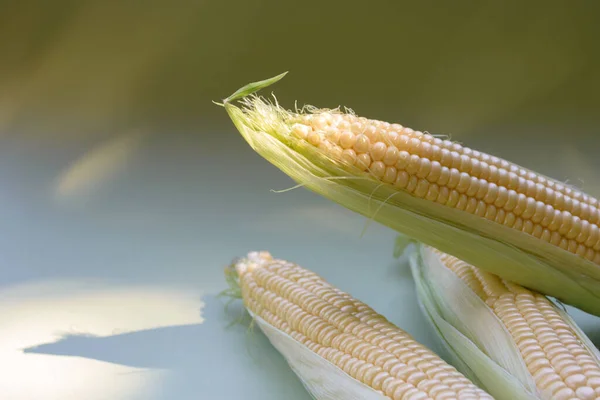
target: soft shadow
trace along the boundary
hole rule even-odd
[[[600,327],[596,327],[592,328],[589,328],[585,331],[589,339],[594,343],[596,347],[600,350]]]
[[[399,279],[405,279],[413,281],[413,277],[410,265],[410,260],[409,253],[405,252],[392,263],[391,273],[392,273],[394,278]]]
[[[204,298],[205,304],[201,312],[205,323],[165,327],[103,337],[79,335],[68,335],[56,342],[28,348],[23,351],[29,353],[82,357],[141,368],[165,369],[172,373],[161,393],[157,393],[155,399],[187,399],[208,398],[231,399],[276,399],[280,398],[306,400],[311,399],[281,355],[275,351],[266,338],[258,328],[249,329],[249,319],[238,320],[243,315],[239,302],[225,311],[225,301],[212,296]]]
[[[420,306],[412,273],[409,260],[409,252],[404,252],[400,257],[390,262],[387,272],[390,281],[394,281],[395,289],[390,293],[394,293],[389,302],[394,305],[386,315],[389,320],[408,333],[417,341],[439,354],[442,358],[447,359],[447,355],[437,336],[431,326],[429,321],[424,316]]]

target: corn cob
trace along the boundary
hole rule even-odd
[[[422,307],[448,345],[454,349],[459,349],[448,330],[456,329],[496,363],[515,377],[531,393],[542,400],[600,400],[600,353],[567,313],[559,308],[546,297],[484,271],[452,256],[427,246],[419,246],[410,258]],[[493,376],[482,376],[483,370],[475,367],[467,369],[476,373],[484,383]],[[468,366],[473,355],[458,352],[457,356]],[[500,399],[502,394],[486,387],[492,395]],[[439,319],[444,319],[450,326],[440,323]]]
[[[238,259],[231,265],[229,273],[234,275],[246,308],[274,345],[280,351],[311,393],[318,399],[423,399],[492,399],[489,395],[440,358],[365,304],[327,283],[316,274],[287,261],[275,259],[267,252],[250,252],[246,258]]]
[[[499,158],[400,125],[358,117],[354,113],[312,108],[296,112],[286,111],[278,105],[250,94],[282,78],[282,76],[248,85],[225,100],[223,104],[237,128],[254,150],[302,185],[352,210],[375,220],[404,234],[506,279],[559,299],[593,314],[600,315],[600,208],[598,200],[578,190]],[[239,108],[231,103],[241,99],[243,106]]]

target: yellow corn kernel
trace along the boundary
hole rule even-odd
[[[347,130],[341,133],[342,137],[354,145],[354,153],[358,156],[363,154],[371,160],[368,170],[374,178],[393,185],[427,201],[440,202],[439,196],[445,196],[438,190],[441,186],[465,195],[466,207],[464,211],[481,217],[495,215],[499,210],[512,213],[524,221],[519,231],[551,243],[550,237],[556,231],[562,239],[573,240],[573,244],[565,249],[575,254],[579,253],[592,262],[600,263],[600,212],[598,200],[579,191],[568,189],[563,185],[501,159],[471,150],[467,147],[404,127],[400,129],[383,126],[375,120],[363,119],[360,124],[377,132],[380,141],[372,143],[364,134]],[[328,141],[328,135],[312,118],[304,123],[296,123],[294,128],[320,136],[319,142]],[[409,180],[412,176],[418,179],[417,184],[410,187],[394,180],[399,173],[407,173]],[[336,121],[342,120],[342,116],[333,114],[328,132],[336,129]],[[361,162],[355,157],[342,159],[357,168]],[[352,123],[360,121],[358,116],[345,115],[343,120]],[[397,156],[403,151],[411,158],[408,164]],[[335,147],[344,147],[330,141],[329,156]],[[541,236],[544,229],[548,229],[549,235]],[[445,205],[456,208],[446,200]]]

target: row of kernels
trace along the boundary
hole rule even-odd
[[[294,329],[303,330],[307,337],[313,340],[323,340],[327,334],[327,324],[317,316],[324,313],[325,308],[313,308],[317,315],[312,315],[294,304],[289,303],[286,299],[278,298],[266,302],[267,307],[278,313],[282,313],[287,317],[300,321],[291,325]],[[381,350],[364,340],[374,337],[372,328],[355,320],[356,323],[345,325],[344,330],[352,335],[336,334],[330,344],[339,347],[340,350],[361,358],[367,358],[371,355],[370,361],[375,361],[386,355]],[[289,285],[282,283],[281,279],[275,278],[268,273],[259,269],[253,274],[262,285],[269,286],[276,290],[282,288],[289,289]],[[408,374],[410,381],[419,382],[424,376],[422,372],[410,368],[401,372],[402,376]],[[299,310],[297,314],[290,315],[286,313],[287,309]],[[409,345],[405,348],[410,348],[413,353],[413,357],[418,356],[414,350],[414,346]],[[264,294],[263,302],[272,297]],[[354,320],[351,315],[345,314],[346,319]],[[334,314],[329,312],[328,315],[320,315],[325,318]],[[319,302],[312,302],[313,306]],[[361,336],[365,339],[357,339]],[[320,294],[325,296],[325,292]],[[245,279],[253,279],[249,277]]]
[[[495,206],[484,201],[467,195],[468,189],[458,187],[449,191],[405,171],[395,172],[392,167],[385,167],[377,162],[372,164],[376,177],[385,174],[396,175],[395,186],[412,193],[416,196],[438,202],[485,218],[519,230],[548,242],[552,242],[552,228],[566,236],[557,241],[557,246],[595,262],[600,262],[600,258],[597,252],[600,248],[600,232],[597,225],[582,222],[578,217],[573,217],[567,212],[558,212],[554,210],[551,214],[545,204],[512,192],[504,208],[500,210]],[[475,186],[476,190],[486,189],[482,182],[478,182],[479,187]],[[541,225],[544,220],[547,227]],[[458,176],[456,184],[461,180]]]
[[[366,134],[372,142],[384,141],[390,144],[395,144],[398,136],[405,136],[410,139],[417,138],[425,145],[424,153],[431,152],[433,157],[445,150],[446,154],[452,152],[462,160],[466,167],[477,169],[473,164],[486,164],[497,169],[502,169],[516,176],[532,182],[538,192],[548,192],[544,189],[550,189],[564,196],[593,207],[598,208],[600,201],[577,190],[525,169],[507,161],[463,146],[449,140],[442,140],[431,135],[416,131],[398,124],[391,124],[386,122],[366,119],[349,114],[332,113],[326,112],[314,118],[307,115],[308,121],[313,120],[313,127],[318,128],[334,127],[340,129],[349,129],[356,134]]]
[[[507,328],[511,334],[525,362],[537,385],[554,398],[571,398],[567,396],[577,395],[581,399],[595,399],[600,392],[597,376],[600,376],[600,367],[598,363],[577,339],[570,327],[563,320],[547,298],[512,283],[505,282],[470,266],[484,288],[495,288],[484,292],[494,297],[482,297]],[[445,265],[463,279],[467,264],[452,256],[437,251]]]
[[[475,178],[483,179],[500,187],[521,193],[534,201],[553,206],[556,210],[564,210],[593,224],[600,222],[600,210],[594,205],[583,203],[578,199],[569,196],[573,191],[562,193],[531,179],[525,179],[534,177],[528,171],[517,169],[507,170],[512,164],[498,161],[499,168],[466,154],[440,147],[421,140],[429,135],[420,138],[394,134],[386,140],[381,140],[372,144],[369,135],[360,133],[356,129],[340,132],[335,128],[330,128],[328,132],[328,138],[335,145],[339,144],[344,150],[350,150],[346,155],[350,160],[354,159],[352,151],[357,155],[364,154],[369,154],[371,161],[382,161],[385,166],[394,166],[401,150],[424,159],[433,164],[435,174],[442,167],[451,168]],[[303,126],[299,128],[302,132],[302,136],[315,145],[319,142],[319,134],[307,132],[311,127]],[[381,178],[385,169],[379,164],[375,164],[376,177]],[[364,155],[361,164],[363,168],[368,165]],[[391,169],[386,180],[391,182]],[[515,171],[523,173],[520,176]],[[543,177],[543,183],[548,181]]]
[[[571,331],[564,328],[558,329],[551,327],[547,313],[550,311],[552,317],[559,317],[548,300],[537,295],[535,300],[527,298],[521,298],[517,300],[517,306],[534,333],[536,340],[543,349],[543,353],[536,352],[540,359],[528,366],[540,369],[551,367],[554,373],[538,373],[536,382],[543,388],[549,387],[551,384],[555,385],[555,392],[560,388],[566,393],[565,387],[587,396],[595,390],[590,386],[586,386],[588,379],[585,372],[592,371],[600,371],[600,367],[596,363],[588,364],[581,364],[576,356],[588,353],[577,341],[575,334]],[[534,375],[538,371],[529,369]],[[555,382],[563,381],[564,386]]]
[[[348,354],[354,360],[349,364],[339,366],[346,372],[355,378],[369,384],[363,374],[367,369],[359,370],[369,362],[363,360],[369,358],[369,354],[381,355],[382,351],[353,335],[345,335],[336,335],[336,339],[343,339],[331,342],[335,346],[341,351]],[[310,313],[304,312],[304,318],[296,316],[301,322],[297,329],[302,330],[306,339],[302,340],[310,349],[317,351],[321,345],[311,344],[311,341],[317,341],[321,339],[315,332],[324,331],[326,323],[315,316],[310,315]],[[422,380],[421,372],[413,368],[401,368],[406,364],[400,364],[396,363],[395,375],[400,379],[404,378],[404,381],[408,383],[412,386]],[[277,310],[283,309],[282,304],[277,304],[272,306]],[[355,326],[353,330],[359,335],[361,334],[360,330],[357,331],[358,326]],[[280,299],[281,303],[285,304],[286,300]],[[300,335],[292,335],[298,340]]]
[[[371,134],[372,139],[386,140],[390,143],[395,143],[396,136],[405,135],[410,139],[415,137],[425,144],[424,147],[429,147],[433,155],[444,150],[455,153],[466,163],[471,162],[467,160],[476,160],[476,162],[482,162],[500,169],[503,169],[517,176],[531,181],[536,185],[540,185],[554,190],[575,200],[597,207],[599,204],[598,200],[587,195],[577,190],[573,189],[535,173],[527,170],[507,161],[463,146],[449,140],[442,140],[431,135],[416,131],[398,124],[391,124],[379,121],[370,120],[352,115],[345,117],[349,124],[355,123],[356,127],[353,132],[357,134],[365,132],[369,132],[369,128],[380,130],[379,135]],[[437,146],[439,149],[431,149],[431,146]],[[326,113],[327,118],[332,118]]]
[[[381,390],[393,399],[405,399],[404,392],[394,390],[401,385],[405,385],[410,389],[415,389],[414,385],[405,382],[397,378],[393,377],[381,368],[355,357],[334,348],[320,345],[312,341],[301,333],[297,331],[290,330],[289,325],[273,314],[269,311],[264,309],[259,314],[266,322],[290,335],[294,339],[305,345],[311,350],[325,358],[351,376],[376,390]],[[256,302],[250,298],[246,300],[255,313],[256,311]]]

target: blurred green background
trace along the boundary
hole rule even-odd
[[[28,123],[39,129],[43,123],[100,124],[122,120],[128,123],[223,123],[223,113],[206,100],[220,99],[245,82],[291,69],[292,73],[278,88],[282,100],[330,104],[347,104],[365,114],[388,119],[397,119],[435,131],[452,132],[457,135],[484,134],[491,125],[562,125],[562,134],[584,135],[597,120],[600,97],[600,52],[598,48],[600,6],[595,1],[495,2],[488,1],[416,2],[388,1],[310,1],[294,2],[261,0],[228,2],[195,0],[106,2],[57,0],[50,2],[2,1],[0,12],[1,95],[3,131],[13,123]]]
[[[460,1],[254,1],[162,0],[109,2],[85,0],[23,1],[0,1],[0,130],[4,150],[15,141],[38,150],[56,146],[64,150],[89,145],[125,129],[151,130],[167,139],[170,130],[183,129],[213,143],[215,153],[225,151],[216,144],[227,138],[235,151],[244,151],[223,111],[210,102],[225,97],[243,84],[289,70],[289,77],[273,88],[284,105],[292,107],[295,100],[325,107],[343,105],[353,108],[359,114],[400,123],[430,132],[451,134],[453,138],[550,173],[561,179],[590,179],[580,155],[596,148],[600,113],[600,23],[600,3],[593,1],[530,1],[526,2]]]

